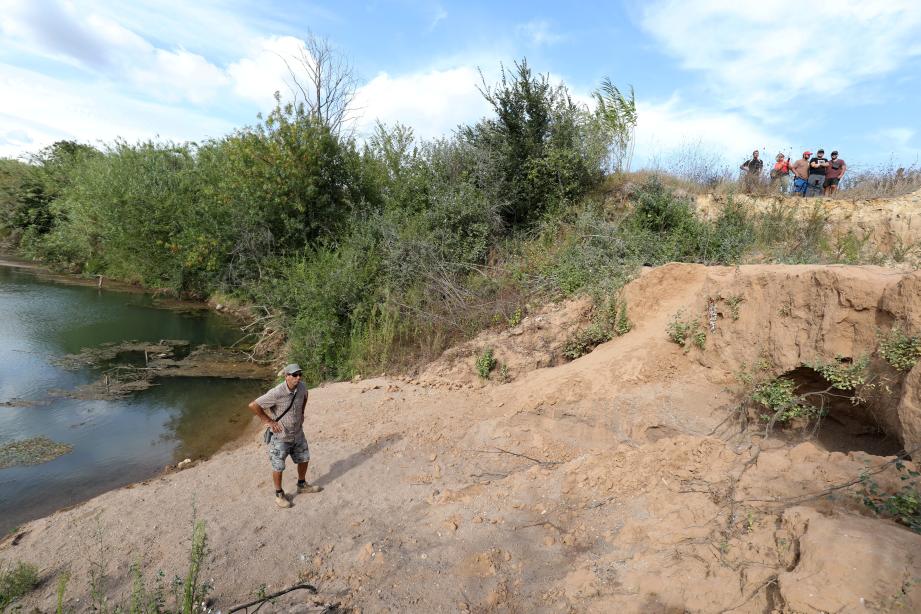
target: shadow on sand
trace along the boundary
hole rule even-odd
[[[326,486],[341,477],[349,471],[366,461],[386,447],[396,443],[403,439],[404,435],[399,433],[395,433],[381,437],[358,451],[341,460],[334,462],[327,473],[316,480],[313,483],[320,486]]]

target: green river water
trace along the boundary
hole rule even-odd
[[[241,335],[236,324],[207,310],[160,309],[149,295],[113,291],[52,281],[34,271],[0,265],[0,445],[39,436],[72,446],[72,451],[46,463],[0,468],[0,537],[24,522],[87,499],[107,490],[150,477],[172,462],[206,456],[240,436],[251,418],[245,405],[262,391],[265,382],[208,378],[162,378],[151,388],[117,400],[82,400],[66,397],[66,392],[99,378],[100,372],[89,367],[72,372],[55,365],[55,359],[109,342],[185,339],[194,345],[227,346]]]

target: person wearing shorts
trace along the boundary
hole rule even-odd
[[[307,402],[308,392],[302,380],[302,370],[298,364],[289,364],[282,371],[285,380],[250,403],[248,407],[261,420],[268,430],[267,451],[272,470],[272,477],[275,490],[275,502],[279,507],[286,508],[291,507],[291,502],[286,496],[282,487],[282,477],[285,466],[285,460],[289,456],[296,465],[298,474],[297,493],[315,493],[322,490],[321,486],[308,484],[306,478],[310,457],[309,447],[303,431],[304,410]]]
[[[809,171],[809,162],[812,152],[807,150],[802,153],[802,158],[792,163],[791,168],[794,174],[793,193],[800,196],[805,197],[807,192]]]
[[[838,157],[838,151],[832,151],[830,155],[831,157],[827,167],[824,185],[825,195],[830,196],[836,192],[840,181],[846,171],[846,163]]]

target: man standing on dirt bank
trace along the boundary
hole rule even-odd
[[[824,194],[824,184],[826,176],[828,161],[824,156],[824,149],[819,148],[816,153],[816,156],[810,159],[809,164],[809,176],[807,182],[807,196],[814,196]]]
[[[303,430],[304,411],[308,395],[307,389],[302,380],[302,370],[298,364],[289,364],[283,369],[284,381],[250,403],[248,407],[267,426],[269,439],[267,443],[275,492],[275,503],[281,508],[289,508],[292,504],[286,496],[282,487],[282,476],[285,465],[285,458],[289,455],[297,465],[298,480],[297,493],[315,493],[323,490],[320,486],[308,484],[305,480],[310,458],[309,449]]]
[[[843,159],[839,159],[837,151],[831,151],[831,159],[828,164],[826,172],[826,178],[824,183],[825,195],[830,196],[836,192],[840,181],[846,171],[847,166]]]
[[[803,151],[802,158],[792,163],[791,168],[794,174],[793,193],[805,197],[807,192],[809,169],[809,160],[812,155],[812,151]]]

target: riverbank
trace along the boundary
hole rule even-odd
[[[263,391],[274,375],[274,367],[254,361],[233,346],[243,334],[235,320],[199,307],[165,308],[146,293],[117,291],[58,281],[52,276],[40,275],[32,264],[15,261],[0,267],[0,452],[8,453],[7,466],[0,471],[0,534],[24,522],[123,485],[145,479],[186,459],[207,458],[246,430],[252,417],[245,405]],[[36,448],[41,442],[67,453],[55,458]]]
[[[875,351],[877,322],[887,318],[918,323],[918,273],[900,273],[879,267],[769,266],[715,267],[676,264],[647,271],[624,290],[633,328],[577,360],[551,367],[522,366],[512,382],[472,379],[448,386],[437,378],[378,378],[311,389],[305,426],[311,449],[310,481],[325,487],[321,493],[294,496],[291,510],[275,507],[266,450],[251,430],[248,442],[189,468],[106,493],[82,505],[27,524],[0,549],[0,558],[35,563],[47,580],[22,605],[53,610],[58,576],[71,573],[64,605],[79,608],[87,603],[91,570],[105,569],[111,599],[126,599],[133,579],[127,567],[139,559],[149,583],[160,569],[169,577],[187,573],[193,518],[205,522],[209,544],[201,577],[214,582],[209,604],[216,611],[304,581],[316,586],[320,594],[291,593],[270,604],[274,611],[307,612],[319,601],[366,612],[441,611],[719,612],[913,610],[921,603],[921,587],[903,579],[921,576],[921,537],[866,507],[860,475],[869,474],[878,493],[903,487],[894,458],[867,451],[876,441],[851,402],[834,405],[815,438],[794,427],[775,425],[777,437],[767,437],[760,422],[740,429],[737,371],[762,359],[773,377],[834,354],[857,356]],[[664,334],[676,311],[703,312],[715,296],[736,297],[737,317],[721,301],[704,343],[683,348]],[[917,433],[913,388],[886,371],[900,438],[912,443]],[[521,322],[493,347],[499,358],[554,325],[546,320]],[[429,373],[474,372],[476,356],[453,353]],[[283,485],[292,494],[295,477],[289,466]]]

